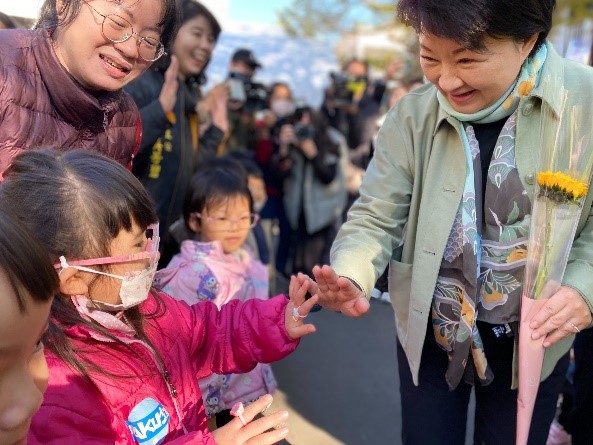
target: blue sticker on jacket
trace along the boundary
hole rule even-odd
[[[169,424],[170,416],[162,404],[151,398],[146,398],[134,407],[130,413],[126,423],[138,444],[155,445],[161,444],[169,431]]]

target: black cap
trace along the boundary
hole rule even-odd
[[[243,48],[236,50],[231,59],[232,62],[240,62],[244,63],[252,68],[261,68],[262,66],[257,60],[251,50]]]

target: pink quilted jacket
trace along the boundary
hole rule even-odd
[[[97,151],[130,168],[133,156],[139,147],[141,136],[141,127],[138,109],[131,97],[121,90],[94,94],[84,89],[61,65],[52,48],[48,30],[15,29],[1,31],[0,40],[0,178],[14,156],[22,150],[40,148],[56,148],[61,149],[82,148]]]
[[[29,445],[42,444],[181,444],[185,443],[215,445],[215,441],[207,429],[205,412],[196,377],[200,378],[214,373],[245,372],[250,370],[259,362],[268,363],[282,359],[296,348],[299,340],[292,340],[285,331],[284,316],[287,299],[281,296],[265,301],[255,299],[244,302],[231,301],[220,310],[211,302],[202,302],[191,306],[174,300],[164,293],[159,293],[165,306],[159,308],[156,299],[151,296],[140,308],[146,314],[161,312],[161,316],[147,319],[145,326],[146,334],[164,361],[165,371],[158,366],[151,348],[134,337],[118,332],[112,332],[124,341],[134,352],[122,345],[107,341],[96,333],[78,325],[65,330],[78,354],[84,354],[105,372],[122,376],[115,378],[91,372],[95,387],[51,353],[46,353],[50,374],[49,386],[40,409],[33,419],[28,438]]]

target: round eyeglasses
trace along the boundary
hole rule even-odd
[[[148,62],[152,62],[158,60],[161,56],[165,54],[164,46],[158,39],[148,36],[144,37],[135,32],[130,22],[124,18],[114,14],[105,15],[96,10],[93,6],[85,2],[93,11],[103,18],[102,27],[102,35],[113,43],[121,43],[127,41],[133,36],[137,38],[138,53],[139,57]]]
[[[233,219],[222,217],[206,217],[197,212],[192,214],[196,216],[196,217],[206,221],[211,225],[213,230],[225,231],[234,230],[245,230],[254,227],[259,220],[259,215],[254,213],[239,218]]]

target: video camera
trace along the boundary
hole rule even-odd
[[[353,104],[353,97],[358,94],[361,94],[366,89],[368,82],[367,77],[353,77],[341,72],[332,72],[330,74],[333,90],[333,99],[336,107],[341,107]]]
[[[229,88],[229,99],[241,105],[241,110],[249,113],[263,110],[267,108],[267,102],[268,90],[263,84],[252,81],[250,77],[240,74],[231,72],[227,81]]]

